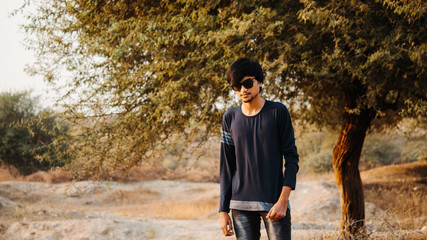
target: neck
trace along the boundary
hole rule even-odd
[[[248,116],[253,116],[260,112],[260,111],[264,105],[265,101],[265,100],[258,95],[251,101],[249,102],[243,102],[243,103],[241,108],[243,113]]]

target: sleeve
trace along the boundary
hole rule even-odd
[[[220,164],[220,203],[219,212],[229,212],[229,207],[232,194],[232,178],[234,174],[236,168],[235,157],[235,147],[230,131],[229,127],[231,123],[230,116],[226,114],[223,119],[222,131],[221,136]]]
[[[279,118],[279,132],[280,136],[281,152],[285,159],[285,170],[284,177],[283,186],[290,186],[294,191],[296,184],[296,174],[299,169],[298,161],[299,163],[299,157],[295,143],[294,131],[291,120],[290,115],[286,107],[283,104],[283,107],[278,114]]]

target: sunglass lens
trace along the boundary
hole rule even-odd
[[[254,79],[249,79],[245,80],[242,84],[246,89],[249,89],[253,87],[253,83]]]
[[[244,82],[236,84],[237,85],[232,86],[233,90],[238,91],[242,90],[241,89],[241,86],[243,86],[247,89],[249,89],[253,87],[253,83],[255,79],[248,79],[244,81]]]

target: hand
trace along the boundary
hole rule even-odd
[[[220,226],[222,231],[225,237],[226,236],[230,236],[234,235],[231,218],[227,212],[220,212]]]
[[[287,209],[287,205],[288,201],[284,201],[286,202],[278,202],[271,208],[266,217],[268,219],[269,219],[274,222],[277,221],[281,220],[282,218],[286,217]]]

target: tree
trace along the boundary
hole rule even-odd
[[[5,92],[0,94],[0,165],[12,166],[21,174],[28,175],[39,170],[47,170],[53,167],[62,166],[70,159],[70,154],[68,154],[68,145],[64,138],[65,134],[68,129],[65,125],[59,125],[53,113],[46,110],[39,112],[36,98],[31,97],[29,92],[11,93]]]
[[[96,157],[94,167],[101,170],[107,160],[112,160],[112,169],[122,170],[148,158],[155,148],[177,134],[187,139],[203,127],[207,133],[216,132],[225,108],[232,101],[229,88],[223,79],[224,69],[239,56],[247,56],[261,61],[266,73],[265,93],[269,98],[288,101],[295,117],[320,126],[336,127],[341,125],[341,134],[333,153],[336,178],[342,193],[342,228],[353,235],[363,228],[364,213],[363,190],[358,169],[360,154],[368,128],[396,123],[400,117],[399,112],[411,113],[405,100],[422,109],[426,101],[426,73],[425,14],[426,4],[419,0],[405,1],[311,1],[307,0],[257,1],[110,1],[57,0],[39,2],[37,14],[30,15],[31,22],[25,26],[33,42],[29,44],[39,55],[39,61],[31,68],[34,73],[43,74],[49,82],[55,83],[64,76],[58,69],[70,70],[67,97],[77,93],[80,98],[71,105],[68,99],[68,109],[75,119],[90,119],[90,126],[82,132],[84,150]],[[412,115],[425,119],[425,110]]]
[[[399,112],[407,107],[405,101],[412,100],[425,105],[427,95],[426,70],[426,37],[425,16],[426,4],[419,1],[363,1],[304,1],[304,8],[299,13],[299,18],[306,22],[304,26],[305,32],[301,33],[301,47],[293,51],[299,55],[296,68],[303,72],[298,80],[306,89],[314,86],[329,87],[328,91],[320,91],[316,93],[304,92],[311,108],[321,112],[325,105],[320,102],[332,98],[339,103],[337,109],[342,117],[341,133],[333,154],[333,164],[337,183],[341,191],[342,218],[341,227],[353,235],[363,228],[364,222],[364,205],[363,188],[358,168],[360,155],[367,130],[371,127],[378,127],[382,124],[395,124],[399,119]],[[425,107],[423,112],[418,115],[425,120]],[[304,84],[304,78],[309,79],[311,84]],[[322,98],[323,94],[330,95]],[[324,113],[320,117],[326,117]]]

